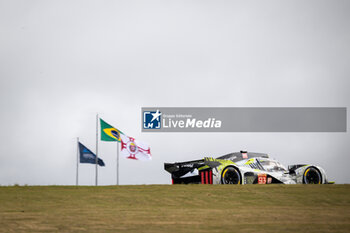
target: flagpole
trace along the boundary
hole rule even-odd
[[[95,167],[95,175],[96,173],[95,180],[95,186],[99,185],[98,184],[98,113],[96,116],[96,152]]]
[[[78,186],[78,176],[79,172],[78,174],[79,164],[79,137],[77,137],[77,158],[76,173],[76,186]]]
[[[116,167],[117,165],[116,170],[117,170],[116,173],[116,184],[119,185],[119,142],[117,142],[117,162]]]

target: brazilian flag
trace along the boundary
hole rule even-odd
[[[116,141],[120,142],[121,140],[120,134],[124,134],[122,132],[110,125],[101,119],[100,118],[101,134],[101,141]]]

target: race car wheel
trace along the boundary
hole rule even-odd
[[[321,175],[317,168],[311,167],[310,167],[305,170],[303,178],[303,183],[306,184],[321,184],[322,182]]]
[[[238,170],[234,167],[226,167],[222,173],[222,184],[240,184],[241,180],[241,176]]]

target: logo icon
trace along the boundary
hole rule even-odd
[[[156,111],[144,111],[143,114],[143,128],[146,129],[160,129],[161,127],[161,115],[162,113],[158,110]]]
[[[130,140],[127,144],[127,149],[130,154],[137,154],[138,152],[138,148],[133,139],[131,142]]]

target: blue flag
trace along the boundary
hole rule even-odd
[[[79,141],[80,162],[81,163],[88,163],[95,164],[96,162],[96,155],[92,152],[86,147],[81,143]],[[102,159],[98,158],[98,165],[102,166],[106,166],[105,165]]]

